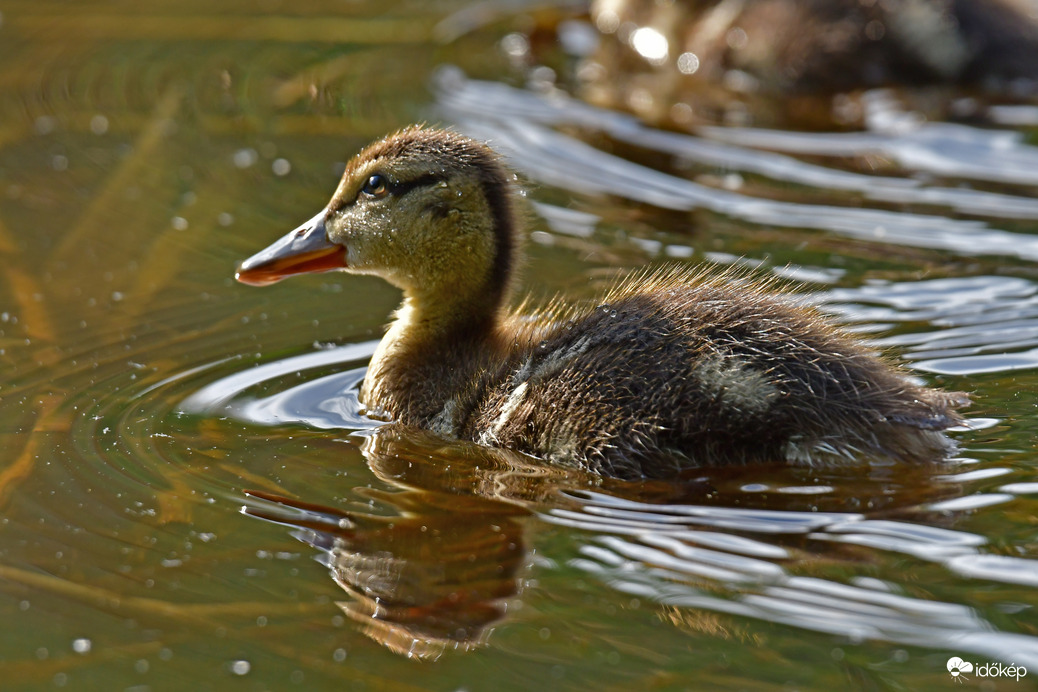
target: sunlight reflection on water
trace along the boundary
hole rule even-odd
[[[940,646],[1038,666],[1038,638],[996,632],[968,606],[913,598],[888,583],[843,584],[827,580],[792,576],[780,565],[766,560],[790,559],[793,554],[748,536],[806,535],[811,541],[828,541],[903,553],[941,564],[961,574],[1015,583],[1034,584],[1034,561],[977,552],[988,541],[982,536],[913,523],[864,519],[862,515],[747,511],[726,508],[648,505],[587,492],[580,511],[551,510],[545,520],[606,534],[581,549],[581,557],[572,559],[569,564],[597,577],[619,591],[668,604],[712,610],[785,623],[809,630],[840,633],[854,640],[876,638],[908,645]],[[720,528],[744,534],[703,541],[701,530],[688,531],[687,525]]]
[[[1019,370],[1038,366],[1038,291],[1033,283],[1024,279],[1000,276],[978,276],[872,285],[850,289],[833,289],[822,296],[825,309],[842,315],[845,319],[873,323],[926,321],[937,329],[884,337],[874,340],[881,347],[898,347],[914,369],[941,374],[975,374]]]
[[[362,429],[376,427],[381,424],[363,416],[355,391],[363,379],[366,368],[356,368],[317,378],[264,397],[255,398],[245,394],[251,389],[289,375],[297,375],[303,371],[335,365],[339,366],[370,358],[378,342],[365,342],[313,352],[258,366],[221,378],[192,393],[180,403],[180,409],[187,413],[232,416],[242,421],[263,425],[273,425],[281,423],[301,423],[318,429],[337,428]]]

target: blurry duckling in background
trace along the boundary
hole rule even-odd
[[[693,467],[783,461],[802,464],[825,464],[880,457],[916,462],[946,457],[955,447],[940,431],[962,422],[955,409],[968,404],[967,395],[924,388],[806,308],[734,274],[713,275],[675,267],[631,276],[612,289],[597,306],[568,307],[556,302],[533,314],[507,308],[522,255],[514,178],[488,146],[452,132],[412,126],[371,145],[351,160],[328,206],[308,222],[242,264],[236,278],[260,286],[293,274],[334,270],[378,275],[403,290],[404,300],[372,359],[359,396],[372,415],[489,446],[510,448],[559,464],[623,478],[671,477]]]
[[[598,47],[578,71],[583,98],[601,106],[631,110],[647,121],[682,127],[721,120],[742,123],[745,116],[732,98],[738,93],[754,102],[755,125],[769,112],[753,96],[782,96],[773,108],[799,120],[818,121],[826,110],[812,99],[855,90],[904,85],[947,85],[979,87],[996,95],[1034,97],[1038,90],[1038,5],[1032,0],[697,0],[661,3],[654,0],[593,0],[590,17],[601,38]],[[837,120],[845,125],[853,110],[843,107]]]
[[[708,0],[660,3],[655,0],[594,0],[591,7],[592,22],[604,34],[617,38],[640,61],[660,67],[671,63],[684,74],[717,81],[727,70],[741,70],[759,79],[766,90],[797,91],[857,89],[898,84],[966,83],[995,85],[998,80],[1038,80],[1038,8],[1032,0]]]

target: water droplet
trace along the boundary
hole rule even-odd
[[[697,55],[691,52],[684,52],[677,58],[677,66],[679,71],[684,74],[689,75],[694,74],[700,68],[700,61]]]
[[[630,40],[631,47],[650,63],[660,65],[666,60],[669,50],[669,43],[666,37],[657,30],[650,27],[641,27],[632,33]]]
[[[34,127],[37,133],[37,134],[44,135],[49,134],[54,131],[56,124],[55,118],[51,116],[38,116],[34,122]]]
[[[79,654],[86,654],[91,650],[92,646],[91,640],[87,638],[77,638],[72,643],[72,650]]]
[[[515,32],[507,35],[501,39],[500,44],[502,51],[510,57],[515,58],[520,58],[524,57],[528,54],[530,47],[527,37],[521,33]]]
[[[620,24],[620,19],[617,13],[611,10],[603,10],[598,12],[594,19],[595,25],[601,33],[610,34],[616,32]]]
[[[255,149],[249,148],[237,150],[233,156],[233,162],[236,167],[240,169],[248,168],[256,163],[258,159],[258,153]]]
[[[94,134],[99,135],[105,134],[109,128],[109,121],[104,115],[98,114],[91,118],[90,125],[90,129]]]
[[[728,31],[725,37],[726,42],[729,47],[734,50],[740,50],[744,48],[748,45],[748,36],[745,30],[739,27],[734,27]]]
[[[287,159],[279,158],[272,162],[272,170],[275,175],[280,176],[286,176],[291,170],[291,164]]]
[[[233,674],[243,676],[249,673],[251,669],[251,665],[249,661],[245,660],[235,660],[230,665],[230,669]]]

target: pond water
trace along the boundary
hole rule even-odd
[[[197,0],[8,0],[0,10],[0,433],[0,672],[4,689],[146,690],[913,689],[1031,689],[1038,673],[1038,418],[1038,113],[1032,104],[953,90],[868,91],[821,102],[821,115],[799,120],[764,103],[739,100],[733,117],[693,119],[681,108],[635,117],[581,87],[580,68],[599,40],[579,2],[353,2],[326,0],[203,3]],[[332,274],[301,277],[261,291],[233,282],[235,264],[324,207],[346,159],[372,138],[423,119],[490,140],[522,176],[531,208],[523,291],[589,300],[620,271],[666,261],[746,266],[775,276],[936,386],[971,392],[970,427],[954,432],[962,453],[946,464],[925,468],[863,463],[845,468],[707,468],[685,485],[618,482],[545,467],[521,455],[448,442],[364,418],[356,389],[398,293],[375,279]],[[1028,669],[1022,678],[978,674],[985,664]],[[976,665],[956,680],[947,670],[953,656]]]

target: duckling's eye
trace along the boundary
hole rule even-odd
[[[366,195],[377,198],[385,196],[388,192],[388,183],[385,177],[380,174],[372,174],[365,182],[362,188],[362,192]]]

